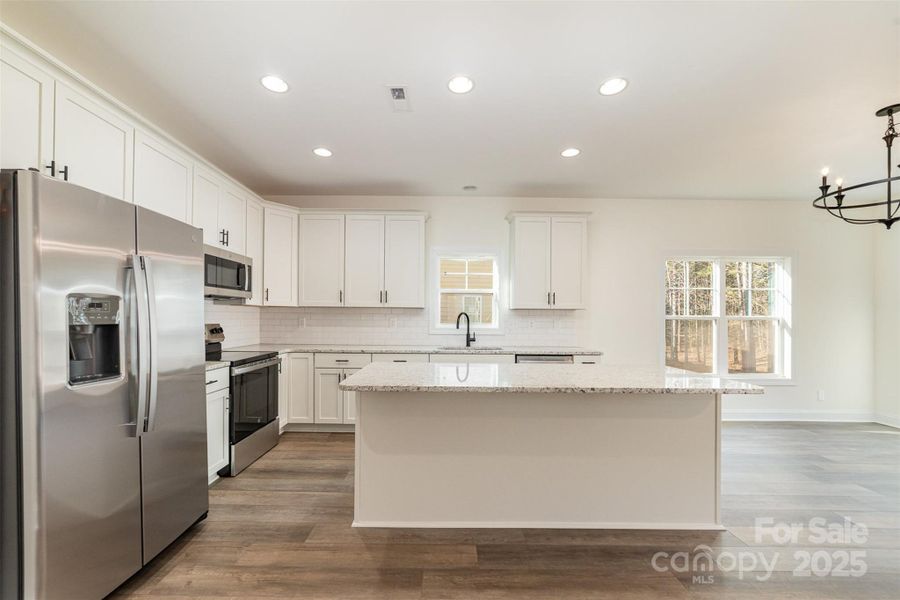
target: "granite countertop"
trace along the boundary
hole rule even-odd
[[[464,346],[458,347],[416,346],[385,346],[310,344],[258,344],[231,348],[227,350],[252,351],[275,351],[283,354],[292,352],[313,353],[402,354],[475,354],[504,355],[527,354],[601,356],[604,352],[580,347],[562,347],[558,346],[546,347],[505,346],[501,348],[488,346],[484,347],[475,346],[468,348]]]
[[[448,364],[422,363],[383,363],[369,364],[343,381],[339,388],[348,391],[373,392],[485,392],[615,394],[759,394],[765,392],[762,387],[743,382],[712,377],[669,374],[654,368],[602,366],[563,364]]]
[[[223,367],[227,367],[231,364],[229,362],[219,361],[210,361],[206,361],[206,366],[205,370],[208,371]]]

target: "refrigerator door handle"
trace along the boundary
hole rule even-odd
[[[137,322],[134,328],[137,340],[136,346],[137,362],[136,376],[137,382],[137,406],[135,418],[135,432],[134,437],[140,437],[144,431],[147,407],[148,357],[148,329],[146,325],[148,310],[146,291],[146,277],[141,255],[133,254],[131,258],[131,270],[133,275],[132,280],[134,285]]]
[[[155,429],[157,410],[158,384],[158,340],[157,312],[152,261],[150,257],[142,255],[141,259],[146,275],[145,279],[149,336],[149,374],[147,419],[145,431],[149,432]]]

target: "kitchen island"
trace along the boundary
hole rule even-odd
[[[719,514],[721,395],[762,393],[762,387],[718,378],[666,374],[662,370],[588,365],[373,363],[341,382],[341,389],[356,392],[355,527],[485,527],[713,529],[721,529]]]

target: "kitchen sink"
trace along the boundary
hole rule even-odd
[[[482,351],[499,351],[504,349],[498,346],[474,346],[468,347],[461,345],[459,346],[443,346],[438,348],[438,350],[445,351],[471,351],[475,350]]]

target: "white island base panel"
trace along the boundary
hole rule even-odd
[[[604,528],[719,529],[720,394],[610,394],[358,392],[357,401],[354,526],[422,528]]]

